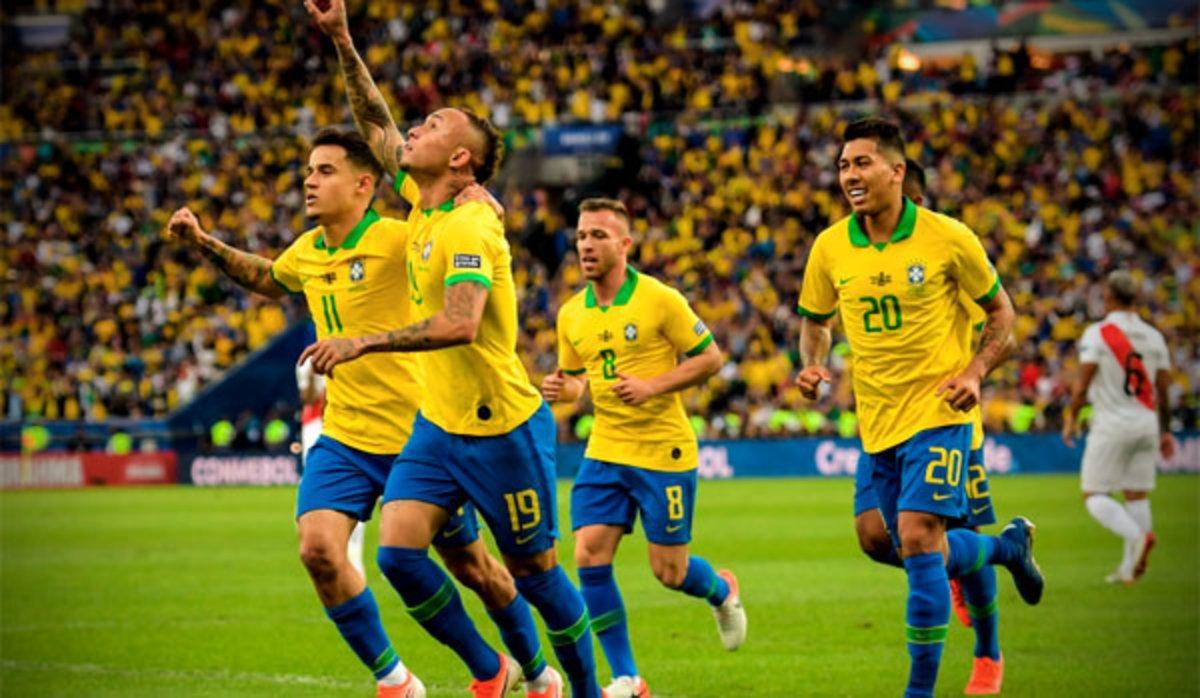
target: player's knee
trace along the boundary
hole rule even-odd
[[[652,571],[656,579],[664,586],[671,589],[677,589],[683,584],[687,571],[687,557],[681,561],[673,559],[657,559],[651,560]]]
[[[921,554],[940,551],[942,546],[942,538],[944,534],[944,525],[939,518],[932,515],[902,517],[899,527],[899,534],[902,550],[905,557]]]
[[[876,520],[870,520],[864,516],[860,516],[855,523],[855,527],[860,549],[873,561],[885,563],[892,560],[892,543],[891,539],[882,523],[881,517],[876,516]]]
[[[590,539],[583,537],[577,537],[574,553],[574,558],[577,567],[590,567],[608,564],[612,563],[613,552],[604,541]]]
[[[327,540],[315,537],[308,539],[303,539],[300,544],[299,555],[302,563],[314,579],[318,579],[335,576],[341,556],[338,549]]]

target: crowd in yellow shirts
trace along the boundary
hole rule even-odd
[[[667,23],[648,3],[486,2],[479,12],[458,1],[418,6],[393,0],[353,5],[352,24],[367,61],[400,120],[446,105],[470,106],[509,129],[510,143],[520,145],[530,126],[621,119],[641,139],[640,159],[618,191],[637,217],[636,265],[685,291],[730,359],[718,378],[687,396],[697,431],[709,437],[854,432],[853,406],[845,380],[830,398],[809,406],[791,386],[799,321],[793,309],[807,251],[816,232],[846,213],[833,166],[841,126],[852,116],[879,109],[902,120],[912,155],[928,168],[933,206],[961,218],[982,235],[1018,308],[1019,353],[988,388],[987,426],[1020,431],[1054,426],[1074,364],[1070,344],[1100,309],[1097,279],[1116,263],[1137,268],[1153,318],[1174,350],[1176,412],[1183,425],[1196,426],[1200,380],[1196,110],[1197,41],[1091,55],[1036,56],[1020,51],[903,71],[894,47],[863,57],[804,57],[838,25],[822,2],[731,3],[707,18]],[[80,32],[65,48],[4,61],[5,101],[0,107],[0,191],[4,192],[0,356],[5,418],[89,418],[163,415],[304,313],[298,304],[267,301],[241,292],[193,253],[163,244],[157,235],[170,210],[189,204],[210,228],[238,246],[273,257],[306,225],[300,215],[305,136],[321,125],[349,120],[332,53],[304,17],[300,3],[205,3],[150,2],[83,10]],[[556,365],[552,320],[558,304],[582,283],[571,250],[573,191],[513,188],[502,192],[522,296],[522,351],[534,382]],[[583,408],[560,415],[568,432],[586,434]],[[848,347],[834,350],[835,369],[846,370]]]

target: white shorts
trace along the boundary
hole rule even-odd
[[[1120,490],[1149,491],[1154,490],[1159,441],[1157,431],[1148,432],[1144,431],[1132,432],[1113,429],[1093,429],[1088,435],[1081,467],[1081,491],[1095,493],[1109,493]]]

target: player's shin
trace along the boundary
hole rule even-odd
[[[387,546],[379,546],[377,559],[380,569],[402,598],[410,615],[433,637],[449,647],[459,655],[477,680],[485,681],[493,678],[500,670],[499,655],[482,638],[466,613],[457,590],[448,575],[429,558],[426,550]]]
[[[909,591],[906,609],[906,631],[908,651],[910,655],[910,674],[905,696],[910,698],[932,696],[948,627],[950,612],[950,601],[948,579],[941,552],[934,552],[909,556],[904,562],[908,578]]]
[[[621,595],[613,574],[612,564],[579,568],[580,588],[590,616],[592,630],[597,636],[614,677],[626,676],[635,677],[638,673],[631,646],[626,612]]]
[[[510,604],[502,608],[488,611],[489,615],[498,627],[502,641],[511,654],[521,666],[523,673],[527,680],[533,680],[541,675],[547,666],[544,654],[538,636],[538,632],[528,604],[519,593]]]
[[[682,584],[677,589],[689,595],[704,599],[712,606],[720,606],[728,595],[730,590],[729,585],[717,575],[712,566],[703,558],[696,556],[689,556],[687,571]]]
[[[986,565],[979,570],[960,577],[962,587],[976,640],[974,656],[1000,660],[1001,654],[998,633],[997,577],[993,567]]]
[[[567,672],[573,695],[582,698],[601,698],[601,693],[597,679],[588,617],[583,598],[571,583],[561,566],[556,565],[548,570],[514,578],[519,591],[539,612],[545,622],[551,643],[563,669]]]
[[[370,589],[366,588],[358,595],[336,606],[326,609],[327,616],[334,622],[342,636],[364,665],[370,669],[377,680],[397,678],[402,681],[406,676],[403,665],[384,630],[376,601]]]

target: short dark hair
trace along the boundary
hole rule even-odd
[[[924,168],[914,160],[910,158],[906,158],[906,171],[904,184],[908,187],[916,188],[922,197],[925,195],[927,184],[926,176]]]
[[[905,158],[906,144],[899,125],[894,122],[876,117],[868,117],[850,123],[843,132],[842,143],[843,150],[847,142],[859,139],[869,139],[875,141],[881,151],[885,150],[892,151],[901,158]]]
[[[482,153],[473,153],[472,164],[476,182],[480,184],[484,184],[491,179],[502,165],[505,157],[505,149],[502,135],[498,129],[487,119],[466,108],[459,109],[467,118],[472,127],[480,133],[483,139]]]
[[[611,211],[624,220],[627,228],[632,228],[632,220],[627,208],[622,202],[616,199],[599,197],[594,197],[583,200],[580,204],[579,208],[580,212]]]
[[[360,133],[352,129],[345,129],[334,127],[328,127],[320,130],[312,140],[312,149],[324,145],[331,145],[340,147],[345,150],[347,159],[350,163],[372,175],[378,183],[383,177],[383,168],[373,153],[370,146]]]

